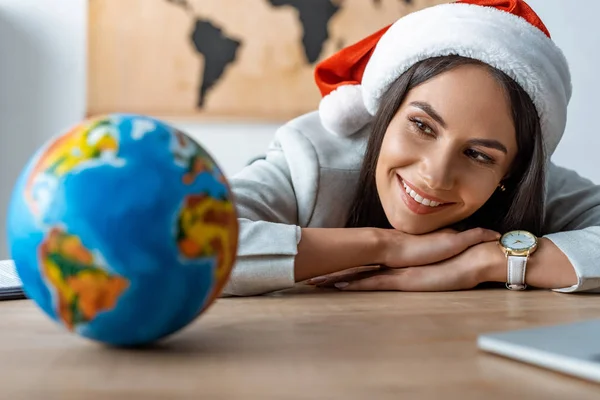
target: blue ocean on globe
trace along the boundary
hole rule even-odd
[[[182,132],[159,120],[144,116],[127,114],[111,114],[82,122],[66,133],[54,137],[32,157],[19,177],[12,194],[8,215],[8,237],[11,254],[27,295],[50,317],[70,330],[90,339],[113,345],[136,345],[154,342],[187,326],[213,302],[228,279],[235,257],[238,229],[233,200],[225,177],[213,159],[198,143]]]

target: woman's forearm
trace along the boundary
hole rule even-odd
[[[479,228],[461,232],[443,230],[421,235],[411,235],[392,229],[362,228],[303,228],[294,267],[296,282],[352,268],[376,265],[383,265],[393,268],[398,268],[431,264],[452,258],[470,247],[483,242],[495,241],[499,238],[499,233]]]
[[[383,235],[380,230],[373,228],[303,228],[300,242],[298,246],[298,253],[295,259],[294,275],[297,282],[351,268],[383,263]]]

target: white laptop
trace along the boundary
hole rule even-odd
[[[22,283],[18,275],[13,260],[0,260],[0,300],[22,299],[26,297],[23,291]]]
[[[580,322],[530,329],[483,334],[478,337],[477,345],[481,350],[570,375],[600,383],[600,319],[594,319]]]

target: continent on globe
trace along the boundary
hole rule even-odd
[[[69,330],[73,330],[77,325],[91,321],[100,313],[114,308],[119,297],[129,286],[129,282],[123,277],[110,274],[96,264],[93,254],[85,248],[78,237],[64,232],[59,228],[52,228],[39,248],[39,254],[44,275],[54,289],[58,317]]]
[[[207,20],[197,19],[191,37],[191,39],[197,52],[203,56],[204,60],[204,65],[198,97],[197,104],[198,107],[203,107],[207,93],[222,76],[227,66],[231,63],[235,61],[237,52],[241,42],[232,38],[228,37],[223,34],[222,30]]]
[[[189,259],[204,257],[210,257],[217,256],[216,270],[215,272],[217,281],[221,280],[236,253],[236,243],[231,234],[232,229],[236,229],[237,220],[233,202],[219,199],[202,194],[188,195],[178,217],[176,241],[181,255]]]
[[[60,178],[77,167],[94,160],[103,158],[107,155],[114,155],[118,152],[119,144],[112,122],[108,119],[100,119],[87,124],[80,124],[55,141],[42,155],[33,166],[25,188],[25,196],[33,214],[39,214],[39,203],[43,203],[44,189],[53,181]],[[36,188],[41,189],[36,192]]]
[[[219,181],[223,182],[224,177],[217,168],[214,162],[204,154],[202,150],[195,142],[191,140],[183,133],[179,131],[174,132],[177,142],[177,144],[173,150],[174,157],[176,162],[187,169],[182,178],[184,184],[189,185],[193,183],[198,175],[204,172],[218,175]]]
[[[330,0],[315,0],[311,1],[301,0],[268,0],[274,7],[285,6],[290,6],[295,8],[298,12],[300,22],[303,28],[303,36],[302,41],[307,60],[311,64],[317,61],[322,51],[323,47],[329,36],[328,29],[329,21],[341,7],[335,4]]]

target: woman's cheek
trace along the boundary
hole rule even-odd
[[[485,204],[493,194],[496,186],[491,178],[485,175],[481,176],[477,175],[469,178],[463,187],[462,194],[463,201],[469,208],[473,208],[473,212]]]
[[[424,148],[415,145],[414,141],[410,140],[405,132],[396,132],[393,134],[386,135],[383,142],[380,154],[380,158],[392,167],[399,167],[404,166],[408,162],[415,157],[418,152],[424,150]]]

